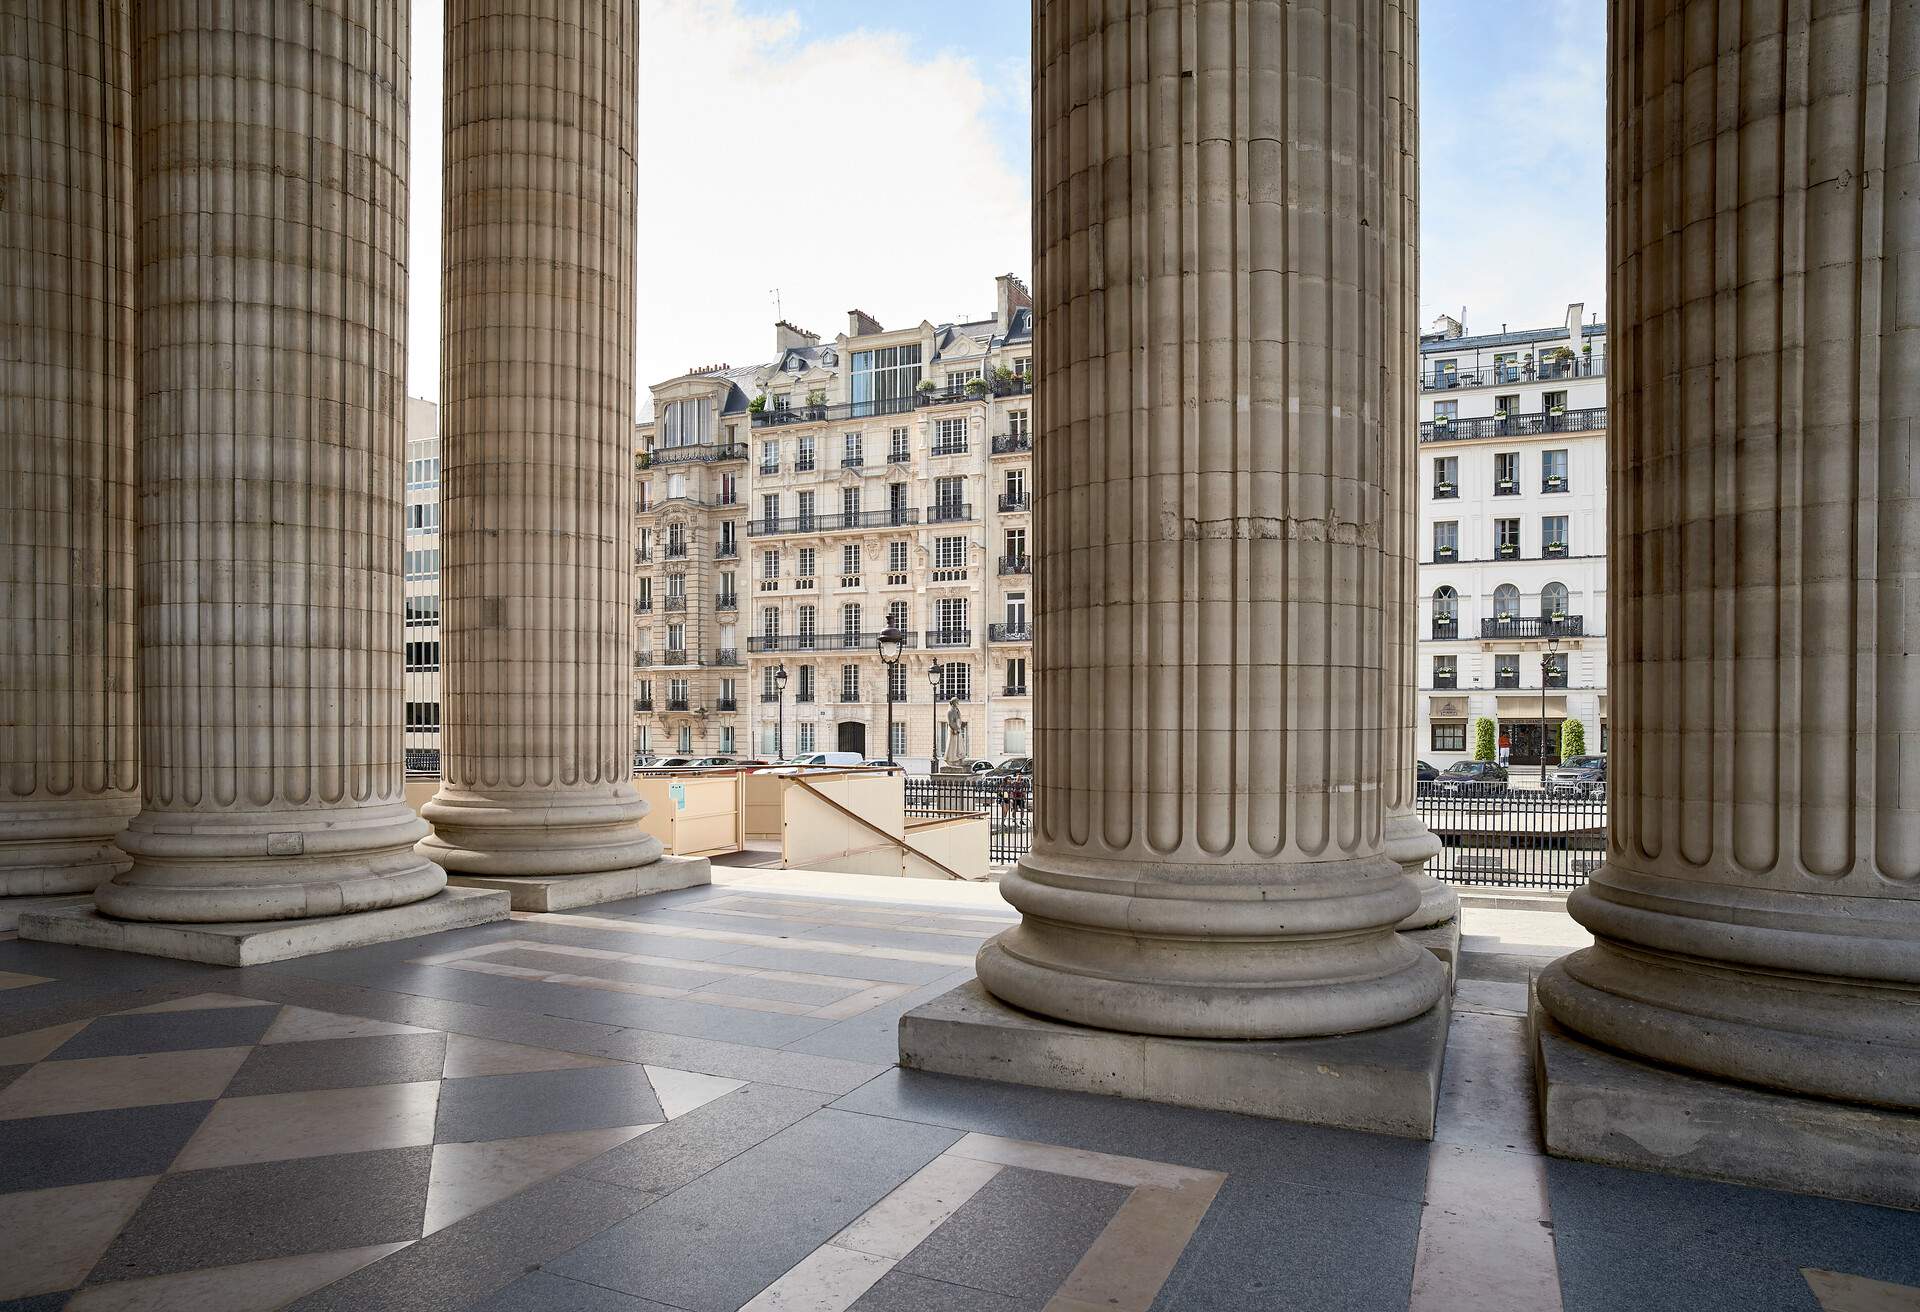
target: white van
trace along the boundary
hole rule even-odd
[[[840,751],[808,753],[788,758],[779,764],[785,765],[838,768],[863,766],[867,758],[860,753]]]

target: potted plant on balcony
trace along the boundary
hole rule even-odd
[[[990,389],[990,385],[985,379],[975,378],[968,381],[965,388],[967,395],[971,398],[978,399],[984,397]]]
[[[1500,543],[1497,548],[1497,553],[1500,558],[1514,558],[1517,554],[1518,549],[1517,544],[1509,543]]]
[[[1450,427],[1450,419],[1448,415],[1441,414],[1434,417],[1433,421],[1433,426],[1437,429],[1445,429]]]
[[[1457,553],[1455,548],[1451,546],[1439,546],[1435,548],[1434,556],[1437,561],[1449,561],[1454,559]]]
[[[1503,612],[1495,616],[1496,622],[1500,624],[1509,624],[1515,619],[1512,614]]]
[[[748,409],[750,414],[758,415],[765,411],[768,399],[766,393],[759,393],[749,401]]]
[[[807,393],[806,402],[809,413],[809,417],[815,419],[824,418],[824,408],[826,404],[826,392],[822,389],[812,389]]]
[[[1455,489],[1455,485],[1450,480],[1438,480],[1435,485],[1436,491],[1439,495],[1446,496],[1452,495]]]
[[[1564,611],[1557,610],[1551,613],[1550,618],[1554,623],[1561,623],[1565,621],[1566,615]]]
[[[1514,665],[1502,665],[1497,668],[1497,673],[1500,677],[1507,678],[1517,678],[1518,674],[1518,668]]]
[[[1566,408],[1562,405],[1555,405],[1549,409],[1549,414],[1555,417],[1563,416]]]
[[[931,396],[936,390],[936,384],[930,379],[922,379],[918,384],[916,390],[921,397]]]

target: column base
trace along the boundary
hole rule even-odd
[[[1396,926],[1401,931],[1425,929],[1457,918],[1460,905],[1459,892],[1425,872],[1427,863],[1442,851],[1442,842],[1412,810],[1388,815],[1385,822],[1384,855],[1401,866],[1420,897],[1420,905]]]
[[[512,910],[524,912],[553,912],[712,883],[708,858],[663,856],[650,863],[621,870],[547,876],[487,876],[450,873],[448,882],[451,887],[499,890],[510,893]]]
[[[1456,916],[1441,923],[1418,929],[1403,928],[1398,931],[1406,940],[1426,949],[1442,963],[1447,972],[1449,995],[1457,983],[1461,930],[1459,918]]]
[[[21,916],[20,937],[26,939],[236,967],[252,966],[435,933],[505,919],[509,913],[509,898],[500,892],[447,888],[429,898],[395,907],[308,919],[241,922],[165,922],[120,920],[100,914],[91,904],[30,912]]]
[[[91,906],[93,901],[91,893],[38,896],[14,897],[0,897],[0,933],[18,930],[21,918],[28,913],[80,906]]]
[[[1555,1022],[1530,988],[1529,1029],[1545,1147],[1553,1156],[1888,1206],[1920,1209],[1920,1114],[1782,1093],[1707,1078],[1643,1062],[1588,1042]]]
[[[1277,1040],[1197,1040],[1122,1033],[1078,1026],[1021,1011],[995,999],[976,979],[906,1013],[899,1024],[900,1065],[916,1070],[1214,1110],[1426,1140],[1432,1139],[1452,1000],[1449,993],[1425,1013],[1393,1026],[1339,1037]]]

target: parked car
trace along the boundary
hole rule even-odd
[[[1439,771],[1433,766],[1425,761],[1417,760],[1415,764],[1416,783],[1433,781],[1438,777]]]
[[[1480,796],[1502,793],[1507,789],[1508,769],[1496,762],[1476,761],[1460,761],[1450,765],[1436,776],[1432,787],[1439,793],[1458,796]]]
[[[1032,772],[1032,762],[1029,756],[1020,755],[1018,756],[1007,756],[992,764],[984,773],[989,776],[999,777],[1013,775],[1029,776]]]
[[[741,769],[763,766],[769,763],[765,760],[758,758],[747,758],[725,755],[718,755],[698,759],[691,762],[694,767],[713,767]]]
[[[686,768],[694,763],[694,758],[682,756],[675,756],[656,759],[648,768],[657,770]]]
[[[793,773],[805,769],[836,769],[858,767],[867,764],[867,759],[861,753],[833,751],[805,753],[787,758],[761,771],[765,773]]]
[[[1581,756],[1568,759],[1549,774],[1546,785],[1546,792],[1551,795],[1585,798],[1605,796],[1607,771],[1605,756]]]

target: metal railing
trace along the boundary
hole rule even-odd
[[[662,604],[663,610],[667,612],[680,612],[687,610],[687,598],[683,595],[675,596],[671,595],[664,598]]]
[[[999,558],[998,572],[1001,576],[1031,574],[1031,558],[1025,555],[1017,556],[1003,556]]]
[[[1004,642],[1019,643],[1029,642],[1033,641],[1032,621],[1017,623],[993,623],[989,625],[988,636],[990,642]]]
[[[686,559],[689,555],[689,545],[684,542],[677,543],[669,542],[664,547],[662,551],[663,559]]]
[[[1508,436],[1524,436],[1604,430],[1607,426],[1607,408],[1603,406],[1565,411],[1559,415],[1539,412],[1514,415],[1425,421],[1420,423],[1418,437],[1421,442],[1478,439]]]
[[[692,462],[711,463],[734,460],[745,460],[749,454],[745,443],[713,443],[688,446],[655,448],[650,454],[652,465],[663,465]]]
[[[1443,371],[1435,367],[1421,372],[1420,385],[1422,390],[1431,391],[1455,390],[1465,387],[1515,385],[1534,382],[1547,382],[1605,376],[1605,352],[1579,353],[1567,359],[1545,358],[1530,362],[1520,361],[1483,365],[1476,369]]]
[[[991,453],[997,455],[1027,452],[1032,451],[1032,437],[1030,433],[1009,433],[992,436]]]
[[[713,663],[717,666],[728,667],[742,665],[737,648],[722,648],[715,651]]]
[[[688,651],[684,649],[666,649],[663,653],[663,664],[670,666],[683,665],[688,664]]]
[[[1022,493],[1001,494],[998,499],[998,510],[1003,513],[1027,511],[1030,507],[1030,500],[1028,494]]]
[[[969,646],[973,638],[969,628],[951,629],[929,630],[926,634],[926,644],[929,648],[938,647],[945,648]]]
[[[1536,639],[1550,637],[1585,637],[1583,614],[1558,616],[1498,616],[1480,621],[1480,636],[1484,639]]]
[[[862,455],[843,455],[840,461],[841,468],[859,469],[864,467],[866,463]]]
[[[1604,785],[1581,796],[1511,788],[1505,782],[1460,785],[1457,791],[1444,782],[1425,781],[1416,785],[1416,807],[1422,821],[1441,841],[1441,851],[1427,863],[1426,872],[1443,881],[1457,884],[1566,889],[1580,886],[1603,863],[1608,810]]]
[[[1033,793],[1030,776],[1018,775],[987,778],[966,775],[936,776],[909,776],[905,778],[905,808],[908,815],[925,816],[977,813],[986,815],[989,822],[989,861],[995,865],[1010,865],[1022,859],[1030,849],[1033,811]]]
[[[935,504],[928,509],[928,523],[947,523],[964,522],[972,519],[972,508],[970,503],[945,502]]]
[[[727,592],[717,595],[715,608],[725,610],[737,609],[738,605],[737,593]]]
[[[773,519],[747,520],[748,536],[764,536],[791,533],[819,533],[878,527],[900,527],[919,523],[919,509],[914,507],[889,507],[876,510],[821,513]]]
[[[721,697],[716,699],[715,708],[717,712],[736,712],[738,708],[738,698]]]
[[[689,701],[685,698],[669,698],[667,704],[667,710],[682,712],[689,710]]]
[[[781,653],[788,652],[877,650],[878,632],[831,632],[751,635],[748,640],[748,650],[752,653]],[[917,633],[907,632],[902,634],[904,645],[910,649],[916,645]]]

